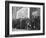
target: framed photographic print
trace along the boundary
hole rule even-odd
[[[5,37],[10,37],[23,36],[27,36],[40,35],[44,35],[45,34],[45,30],[44,27],[45,29],[45,24],[43,23],[45,23],[44,19],[45,21],[45,8],[44,10],[45,6],[44,3],[40,3],[32,2],[26,2],[12,1],[5,1]]]

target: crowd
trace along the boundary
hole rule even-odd
[[[34,16],[36,17],[32,16],[29,20],[29,18],[23,18],[25,19],[22,18],[14,20],[12,20],[12,28],[16,29],[14,28],[19,29],[31,30],[40,30],[40,16]]]

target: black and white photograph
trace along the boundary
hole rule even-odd
[[[29,3],[26,2],[24,4],[23,3],[21,4],[21,2],[19,3],[18,2],[8,2],[7,4],[10,4],[8,6],[10,6],[7,8],[7,11],[9,9],[9,11],[7,13],[9,12],[9,26],[7,28],[9,28],[9,35],[19,35],[20,34],[20,35],[23,35],[24,34],[28,35],[29,33],[31,35],[33,34],[33,35],[40,35],[41,34],[42,35],[44,33],[44,21],[43,20],[45,19],[43,18],[44,17],[43,11],[44,12],[44,8],[43,7],[44,7],[44,3],[41,4],[41,3],[39,4],[39,3],[36,4],[36,3],[34,3],[32,4],[32,3],[29,4]],[[8,17],[8,14],[7,17]],[[28,3],[26,4],[26,3]],[[38,4],[38,5],[37,4]],[[6,5],[7,6],[7,5]],[[8,29],[7,29],[8,30]]]
[[[31,7],[27,8],[29,7],[12,7],[12,29],[13,31],[18,30],[40,30],[40,8]]]

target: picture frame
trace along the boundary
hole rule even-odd
[[[45,4],[44,3],[40,3],[38,2],[38,3],[37,2],[19,2],[19,1],[5,1],[5,37],[18,37],[18,36],[36,36],[36,35],[44,35],[45,34]],[[27,31],[26,30],[23,30],[23,29],[21,30],[21,29],[19,30],[18,28],[17,30],[14,31],[12,31],[12,27],[14,27],[14,26],[12,26],[13,23],[12,23],[13,21],[12,22],[13,14],[12,13],[14,12],[14,9],[16,11],[16,9],[19,9],[20,10],[19,8],[24,8],[21,10],[22,13],[22,10],[24,10],[25,9],[26,10],[27,9],[28,11],[27,12],[32,11],[33,12],[34,11],[34,12],[37,12],[38,10],[40,10],[39,14],[40,13],[40,19],[41,20],[39,25],[40,25],[39,29],[36,28],[36,29],[33,29],[34,28],[30,29],[29,31],[27,26]],[[32,17],[29,17],[29,13],[28,14],[27,17],[32,18]],[[33,13],[34,16],[37,16],[37,15],[35,15],[35,13]],[[25,17],[24,14],[22,14],[24,18]],[[32,29],[35,31],[32,31]],[[41,28],[41,30],[39,30]],[[30,7],[32,7],[30,8]],[[39,9],[39,8],[41,8]],[[33,11],[32,10],[33,10]],[[36,11],[37,10],[37,11]],[[25,12],[26,13],[26,12]],[[30,12],[31,13],[31,12]],[[26,14],[25,14],[26,15]],[[39,15],[38,16],[39,16]],[[21,16],[20,16],[21,17]],[[18,17],[17,17],[18,18]],[[40,24],[41,24],[41,25]],[[16,27],[15,28],[16,28]],[[13,28],[14,29],[14,28]]]

